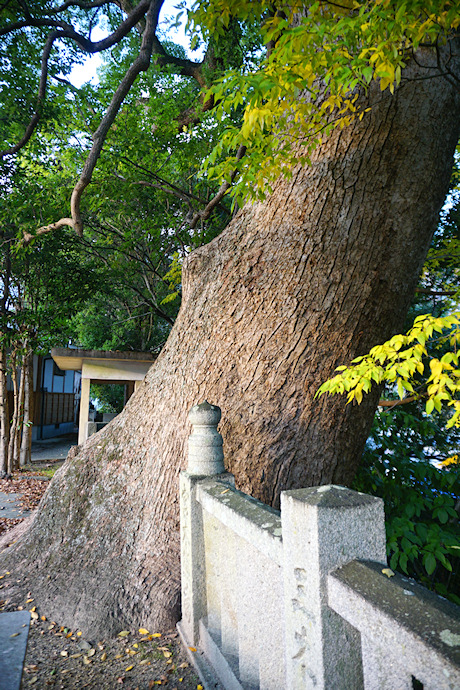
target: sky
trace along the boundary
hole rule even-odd
[[[96,54],[88,57],[84,64],[76,66],[72,71],[69,79],[74,86],[79,87],[84,83],[90,81],[95,85],[97,82],[97,69],[102,63],[102,59],[100,54]],[[178,0],[165,0],[160,15],[160,23],[167,16],[176,16],[178,10],[174,8],[178,4]],[[189,42],[184,33],[183,27],[171,31],[171,38],[176,42],[182,45],[188,50]],[[96,27],[91,34],[92,40],[102,40],[107,34],[100,29]]]

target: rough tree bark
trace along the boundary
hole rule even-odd
[[[222,407],[224,448],[227,467],[236,475],[238,487],[276,506],[281,489],[333,482],[347,485],[355,473],[378,399],[378,391],[360,406],[346,406],[343,397],[314,399],[315,391],[336,367],[400,330],[447,190],[460,121],[460,95],[447,81],[422,79],[405,84],[394,98],[372,91],[373,110],[362,122],[332,134],[313,158],[311,167],[298,167],[290,181],[280,180],[268,201],[246,206],[217,239],[189,256],[183,274],[183,305],[166,346],[122,414],[100,433],[91,438],[56,475],[27,534],[5,553],[8,564],[25,560],[34,573],[33,591],[46,615],[93,635],[104,634],[140,624],[152,629],[171,625],[179,615],[178,473],[185,467],[185,443],[190,430],[186,415],[192,405],[205,399]],[[419,68],[413,65],[410,77],[420,76]]]

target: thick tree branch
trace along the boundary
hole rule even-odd
[[[45,44],[42,56],[40,80],[36,108],[22,138],[13,146],[0,152],[0,158],[17,153],[30,139],[40,119],[42,106],[45,98],[48,73],[48,62],[54,42],[58,39],[69,38],[75,42],[87,52],[94,53],[111,47],[120,41],[132,28],[146,12],[150,4],[150,0],[142,0],[133,11],[109,37],[97,42],[92,42],[76,32],[71,25],[64,22],[58,22],[51,20],[31,20],[11,25],[10,29],[0,30],[0,36],[11,31],[13,27],[20,28],[28,26],[51,26],[60,27],[62,31],[55,30],[49,34]],[[159,10],[163,0],[158,0],[154,4],[159,5],[155,27],[156,31]],[[143,52],[141,47],[140,56]]]
[[[141,19],[146,13],[150,5],[150,0],[140,0],[139,4],[135,7],[129,15],[124,19],[113,33],[101,40],[94,42],[77,32],[72,25],[64,21],[45,18],[24,20],[7,26],[0,30],[0,37],[8,34],[16,30],[29,27],[49,27],[62,30],[61,38],[69,38],[76,42],[82,49],[89,53],[95,53],[109,48],[118,43]]]
[[[165,50],[158,38],[154,35],[153,44],[153,53],[155,56],[156,63],[161,66],[172,65],[178,68],[179,72],[182,76],[189,76],[194,78],[202,88],[206,86],[203,74],[202,68],[206,58],[201,62],[198,63],[188,59],[179,58],[168,54]]]
[[[80,178],[72,192],[71,203],[72,224],[77,234],[81,236],[83,227],[80,211],[80,202],[83,191],[91,181],[93,172],[99,157],[108,132],[125,98],[138,75],[149,68],[152,51],[154,37],[158,22],[159,11],[163,0],[151,0],[146,18],[146,26],[144,31],[139,55],[129,68],[114,95],[110,105],[93,137],[93,145],[85,164]]]
[[[68,0],[61,5],[57,7],[47,10],[47,14],[58,14],[64,11],[70,7],[77,7],[81,9],[87,9],[98,8],[110,4],[117,4],[112,2],[112,0],[94,0],[86,2],[83,0]]]
[[[23,244],[27,245],[31,242],[33,238],[40,235],[49,233],[66,226],[72,226],[72,218],[61,218],[60,220],[54,223],[38,228],[33,234],[24,232],[23,237]]]
[[[164,0],[149,0],[146,18],[146,24],[143,34],[142,42],[138,57],[130,66],[118,87],[106,112],[100,124],[93,137],[93,145],[86,160],[81,176],[73,190],[71,198],[71,210],[72,218],[62,218],[57,222],[38,229],[35,235],[47,233],[66,225],[73,228],[80,237],[83,231],[83,224],[80,209],[80,203],[83,192],[91,181],[93,172],[99,157],[108,132],[125,98],[138,75],[149,67],[152,51],[153,39],[158,23],[158,15]],[[23,240],[28,244],[34,235],[26,233]],[[146,4],[144,0],[139,4]]]

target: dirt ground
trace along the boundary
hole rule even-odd
[[[148,631],[143,629],[122,631],[115,639],[95,640],[85,639],[80,631],[67,628],[65,622],[47,620],[40,610],[40,602],[33,597],[33,574],[25,575],[6,570],[0,573],[0,611],[30,610],[32,617],[22,682],[23,690],[30,687],[38,689],[54,688],[106,690],[120,688],[127,690],[145,690],[161,686],[171,690],[201,690],[200,682],[187,658],[176,631]],[[16,473],[11,481],[0,480],[0,491],[23,493],[23,507],[34,510],[47,486],[47,482],[31,478],[33,474],[38,475],[36,470],[32,473]],[[23,525],[21,520],[0,519],[0,550],[16,538]]]

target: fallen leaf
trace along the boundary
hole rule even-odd
[[[186,662],[185,662],[181,664],[180,663],[179,668],[186,668],[190,665]]]
[[[76,636],[81,636],[82,634],[81,630],[80,632],[79,630],[76,634],[78,635]]]
[[[46,621],[47,620],[45,616],[41,616],[40,618],[42,621]]]
[[[26,600],[26,603],[30,603],[34,601],[34,599],[32,598],[30,598]]]
[[[38,614],[34,611],[31,612],[31,617],[33,620],[37,620],[39,618]]]
[[[70,638],[72,636],[72,632],[68,632],[70,633],[67,633],[65,637],[66,637],[66,639]]]
[[[134,644],[133,645],[134,648],[138,648],[139,645],[136,643]]]
[[[22,611],[24,608],[25,607],[19,606],[17,608],[18,611]]]
[[[140,628],[139,630],[139,634],[144,635],[149,635],[149,631],[144,628]]]
[[[30,680],[29,683],[30,685],[35,683],[38,679],[38,677],[36,676]]]
[[[68,651],[64,650],[65,651],[61,651],[60,654],[63,657],[67,657],[68,655]]]
[[[115,658],[116,660],[122,658],[123,658],[123,654],[119,654],[115,656]]]
[[[123,637],[125,637],[129,635],[129,631],[124,630],[119,633],[118,632],[118,636]]]
[[[76,653],[78,654],[74,654],[70,655],[70,659],[71,658],[75,659],[80,657],[83,655],[80,653]]]
[[[144,659],[139,662],[141,664],[139,665],[144,665],[152,663],[147,659]]]
[[[382,571],[382,573],[386,575],[389,578],[395,575],[395,573],[389,568],[383,568]]]
[[[35,612],[36,610],[36,606],[35,606],[31,609],[30,610],[31,612]]]
[[[15,633],[11,635],[10,634],[10,638],[13,638],[19,635],[21,633],[16,632],[18,633]]]
[[[133,669],[133,665],[129,666],[125,669],[125,672],[127,672]]]
[[[91,649],[87,652],[87,656],[90,657],[94,656],[94,655],[96,652],[97,651],[93,648]]]
[[[86,665],[91,664],[91,659],[90,659],[86,656],[84,656],[83,659],[83,663]]]
[[[107,655],[105,651],[101,656],[101,661],[106,661],[107,657]]]
[[[195,652],[198,650],[194,647],[188,647],[190,651]]]
[[[163,635],[160,633],[154,633],[153,632],[152,637],[157,638],[161,637]]]
[[[200,684],[197,685],[197,690],[203,690],[203,686]]]

